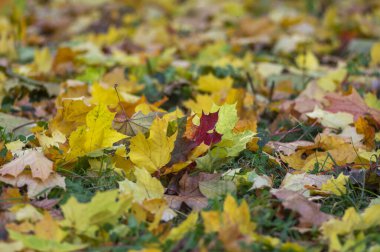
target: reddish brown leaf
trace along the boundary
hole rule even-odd
[[[355,120],[362,116],[363,117],[367,115],[372,116],[377,123],[380,124],[380,111],[369,107],[355,89],[353,89],[352,94],[344,96],[340,94],[334,93],[330,93],[324,97],[331,103],[325,109],[325,110],[336,113],[339,112],[345,112],[349,113],[353,115]]]
[[[299,222],[299,226],[303,228],[308,228],[314,226],[319,226],[323,223],[331,218],[331,216],[327,214],[320,211],[320,205],[316,203],[310,201],[299,193],[285,189],[281,189],[279,190],[271,190],[271,193],[276,197],[282,201],[282,205],[286,208],[294,211],[300,215]]]
[[[216,132],[215,130],[215,126],[218,120],[218,112],[214,112],[216,113],[210,113],[207,115],[203,113],[200,119],[200,124],[197,129],[195,136],[195,141],[197,145],[201,144],[203,142],[207,145],[212,145],[210,144],[218,143],[221,139],[222,135]]]

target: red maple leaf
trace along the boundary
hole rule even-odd
[[[212,113],[210,113],[207,115],[202,112],[202,115],[200,119],[200,124],[197,128],[195,135],[195,143],[198,145],[202,143],[203,142],[207,145],[209,145],[217,143],[222,140],[221,139],[222,135],[217,132],[216,133],[215,126],[218,120],[218,112]]]

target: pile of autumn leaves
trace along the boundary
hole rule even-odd
[[[103,166],[102,157],[106,156],[111,159],[111,168],[126,179],[119,182],[119,189],[96,193],[89,203],[80,203],[74,196],[60,207],[61,211],[57,218],[51,211],[39,211],[34,205],[24,202],[9,206],[8,212],[14,221],[7,224],[6,229],[12,242],[0,244],[6,248],[16,250],[27,248],[44,251],[72,251],[109,241],[111,235],[128,236],[128,216],[133,215],[140,223],[146,223],[148,230],[158,237],[160,242],[144,245],[158,249],[161,243],[179,241],[201,223],[205,233],[215,233],[228,251],[239,251],[241,243],[260,243],[271,248],[303,250],[298,244],[283,243],[276,238],[255,233],[255,225],[250,218],[250,209],[243,199],[240,204],[229,194],[235,194],[242,180],[252,184],[251,190],[272,186],[271,178],[251,171],[241,176],[239,167],[222,174],[212,173],[223,165],[226,160],[237,156],[244,149],[257,150],[256,125],[254,115],[252,94],[245,90],[232,88],[232,78],[218,78],[211,74],[198,77],[197,89],[211,94],[198,94],[195,100],[184,103],[193,112],[187,117],[179,108],[169,113],[159,108],[161,103],[149,104],[143,96],[133,101],[125,99],[113,105],[105,105],[96,100],[100,93],[111,92],[118,102],[116,91],[99,84],[94,84],[91,98],[69,98],[78,90],[78,85],[68,89],[57,98],[57,114],[49,123],[49,128],[37,126],[31,130],[37,138],[29,143],[34,148],[26,148],[25,143],[19,140],[7,144],[7,162],[0,168],[0,181],[15,187],[4,189],[1,199],[22,198],[18,188],[26,186],[28,199],[35,199],[46,194],[54,187],[65,188],[65,178],[55,171],[57,167],[70,170],[80,157],[87,157],[92,171],[101,173]],[[316,199],[330,195],[343,195],[347,193],[346,186],[349,178],[341,173],[336,179],[330,175],[308,174],[318,162],[326,169],[349,163],[370,162],[370,157],[377,152],[355,149],[366,136],[371,137],[371,127],[363,116],[372,110],[372,118],[377,119],[377,110],[372,108],[353,90],[350,95],[327,94],[327,98],[339,112],[333,113],[329,107],[318,108],[318,100],[311,101],[317,104],[313,112],[305,113],[309,118],[316,120],[327,129],[343,129],[341,134],[326,132],[316,137],[315,142],[297,141],[291,143],[269,142],[265,148],[271,162],[284,161],[297,171],[286,175],[279,189],[271,189],[272,195],[281,200],[284,207],[295,211],[299,216],[299,228],[308,230],[314,226],[320,227],[325,238],[329,240],[331,249],[339,250],[354,244],[364,237],[364,231],[380,224],[376,215],[380,205],[373,204],[361,214],[350,207],[340,221],[319,210],[320,206],[308,199]],[[164,175],[177,173],[192,167],[202,172],[197,175],[182,174],[179,184],[179,195],[166,195],[166,190],[158,178]],[[227,194],[223,208],[219,211],[205,211],[208,200]],[[194,210],[175,228],[170,221],[175,220],[183,202]],[[289,107],[296,111],[298,103],[312,89],[324,92],[316,83],[312,83]],[[351,106],[343,107],[349,103],[358,105],[353,112]],[[105,224],[113,226],[106,232],[103,228]],[[127,97],[125,91],[120,91],[122,97]]]
[[[113,228],[106,237],[114,233],[121,236],[128,234],[127,216],[133,214],[140,222],[147,222],[150,231],[158,235],[161,241],[170,240],[177,241],[194,228],[200,215],[194,211],[177,227],[170,229],[168,225],[162,225],[162,221],[167,222],[176,217],[176,200],[174,195],[169,201],[164,198],[165,189],[157,178],[151,176],[178,172],[196,161],[202,167],[209,169],[229,157],[236,157],[253,138],[255,133],[249,128],[249,124],[236,127],[239,123],[236,104],[213,105],[208,114],[201,113],[186,117],[178,110],[166,114],[152,104],[139,102],[147,107],[144,115],[140,110],[130,117],[124,118],[127,107],[124,101],[118,109],[118,114],[123,120],[114,121],[116,115],[105,105],[87,104],[84,98],[57,98],[62,101],[57,114],[50,123],[48,130],[37,126],[32,129],[36,137],[33,148],[24,148],[25,144],[19,140],[7,144],[9,161],[0,168],[0,180],[15,187],[5,189],[2,198],[21,197],[17,187],[27,186],[28,197],[32,199],[45,194],[55,187],[65,188],[64,178],[55,171],[55,167],[70,167],[80,157],[87,156],[91,165],[95,171],[99,171],[101,164],[98,157],[105,155],[105,149],[112,157],[112,166],[119,173],[126,176],[125,180],[119,182],[119,189],[97,193],[89,203],[79,203],[73,196],[61,207],[63,219],[54,219],[48,211],[40,212],[30,204],[13,205],[10,210],[17,222],[7,224],[7,231],[14,242],[3,246],[17,250],[23,247],[39,250],[72,251],[89,246],[95,241],[100,239],[99,233],[103,224],[112,224]],[[258,235],[254,233],[254,223],[250,222],[249,206],[243,202],[240,207],[232,196],[227,196],[223,212],[202,212],[206,232],[220,232],[227,246],[237,246],[238,238],[253,240],[258,239]],[[193,204],[199,210],[207,205],[207,199],[202,195],[201,205]],[[280,242],[276,239],[268,238],[268,243],[276,246]],[[231,238],[232,233],[237,240]],[[158,244],[150,244],[153,248]]]

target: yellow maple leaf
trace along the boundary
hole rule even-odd
[[[64,134],[68,135],[80,126],[84,125],[86,121],[86,116],[93,107],[86,104],[83,98],[64,98],[61,104],[57,105],[58,109],[57,113],[54,118],[49,124],[49,128],[52,132],[58,130]]]
[[[35,233],[37,237],[46,239],[47,240],[52,240],[60,242],[66,236],[66,232],[60,229],[58,222],[51,216],[49,212],[44,212],[43,218],[38,222],[36,223],[35,228]]]
[[[208,95],[202,95],[198,94],[195,98],[195,102],[194,100],[189,100],[184,102],[185,108],[186,106],[189,110],[190,109],[199,116],[201,116],[203,111],[205,114],[209,114],[214,103],[212,96]]]
[[[377,99],[376,95],[375,95],[372,93],[367,93],[366,95],[365,93],[364,99],[366,104],[370,107],[376,109],[380,109],[380,100],[378,99]]]
[[[342,241],[350,241],[347,238],[351,237],[357,231],[362,231],[380,225],[380,220],[379,216],[380,206],[379,204],[375,204],[365,209],[363,213],[359,213],[352,207],[348,208],[345,212],[341,220],[337,219],[332,219],[328,221],[321,226],[321,230],[324,237],[329,240],[329,251],[342,251],[345,244],[342,244]],[[346,238],[340,239],[345,236]]]
[[[221,79],[220,79],[216,77],[211,73],[199,77],[198,82],[198,89],[202,91],[209,92],[217,92],[221,90],[227,90],[231,88],[233,84],[233,79],[229,76],[225,78]]]
[[[164,188],[159,180],[155,178],[153,178],[147,170],[139,168],[135,168],[134,174],[136,178],[136,182],[133,182],[127,179],[119,182],[119,188],[122,193],[129,194],[133,195],[133,201],[140,203],[147,199],[161,199],[164,194]]]
[[[36,72],[46,74],[50,71],[52,67],[53,59],[49,50],[49,48],[45,47],[45,48],[38,50],[35,51],[33,66],[34,67]]]
[[[96,230],[98,230],[99,226],[105,223],[114,223],[124,212],[128,210],[131,204],[131,195],[122,195],[116,190],[109,190],[111,191],[97,192],[90,202],[86,203],[79,203],[76,198],[72,197],[61,207],[63,213],[66,218],[60,222],[60,226],[64,228],[70,228],[74,234],[82,234],[94,238]]]
[[[318,86],[322,88],[323,90],[331,92],[335,91],[339,84],[343,81],[347,74],[347,70],[343,68],[341,68],[328,73],[326,76],[324,76],[317,80],[317,82]]]
[[[204,221],[205,231],[207,233],[217,232],[220,240],[224,245],[227,251],[239,251],[239,241],[244,238],[251,239],[255,235],[254,231],[256,226],[255,223],[251,222],[249,209],[248,204],[243,200],[239,207],[234,198],[230,195],[228,195],[225,200],[224,205],[224,212],[214,211],[210,211],[208,212],[202,211],[201,214]]]
[[[201,214],[204,221],[205,229],[205,233],[216,232],[228,232],[232,230],[238,231],[244,235],[252,234],[255,228],[255,223],[251,222],[250,217],[248,204],[244,200],[239,207],[234,198],[230,195],[228,195],[225,200],[224,205],[224,211],[221,213],[217,211],[211,211],[207,212],[203,211]]]
[[[164,119],[156,118],[151,125],[149,137],[147,140],[141,132],[135,136],[130,140],[130,151],[129,156],[131,160],[135,165],[139,167],[144,168],[151,173],[153,173],[165,165],[169,162],[171,157],[171,153],[174,147],[174,143],[177,135],[176,133],[169,137],[167,137],[167,132],[168,122]]]
[[[127,101],[132,103],[136,102],[140,98],[138,97],[133,95],[123,91],[123,90],[119,88],[118,90],[119,94],[119,97],[113,86],[108,85],[105,83],[94,83],[92,86],[92,102],[96,104],[104,104],[116,106],[119,102],[119,98],[120,97],[121,102],[122,101]]]
[[[379,64],[380,62],[380,43],[376,43],[372,46],[370,54],[371,58],[371,65],[375,65],[374,66]]]
[[[127,137],[125,135],[118,132],[112,128],[112,122],[115,114],[110,112],[105,105],[98,105],[87,114],[86,119],[86,125],[78,127],[76,131],[72,132],[69,139],[69,143],[71,148],[66,159],[70,160],[96,150],[108,147],[111,147],[115,143]]]
[[[25,143],[18,139],[18,140],[11,142],[10,142],[6,144],[5,145],[9,151],[13,151],[12,152],[20,150],[26,145]]]
[[[327,181],[321,186],[321,190],[326,191],[327,191],[338,196],[340,196],[347,193],[346,185],[349,176],[345,176],[342,172],[337,178],[332,178]]]
[[[188,216],[186,220],[182,222],[179,226],[172,229],[170,231],[166,239],[167,240],[177,241],[182,239],[184,235],[190,231],[195,228],[198,218],[198,213],[194,212]]]
[[[64,144],[66,141],[66,137],[63,133],[58,130],[54,130],[51,137],[45,135],[46,132],[41,133],[37,133],[35,134],[41,146],[45,149],[52,147],[59,147],[59,144]]]
[[[302,69],[310,70],[314,70],[318,69],[319,65],[319,62],[317,58],[311,51],[308,51],[304,54],[300,54],[296,57],[295,61],[297,66]]]

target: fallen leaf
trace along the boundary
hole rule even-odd
[[[321,189],[322,190],[336,195],[339,196],[343,195],[347,193],[346,183],[348,182],[348,177],[350,176],[346,176],[342,173],[336,178],[331,178],[322,184]]]
[[[231,88],[233,83],[233,79],[231,77],[227,77],[222,79],[216,78],[213,74],[209,73],[211,74],[201,76],[198,80],[198,89],[202,91],[209,92],[215,92]]]
[[[307,116],[311,118],[318,119],[320,120],[320,122],[323,126],[338,129],[343,129],[349,125],[354,123],[354,119],[353,115],[350,114],[345,112],[336,112],[332,113],[327,111],[322,110],[318,107],[315,107],[313,112],[306,113]]]
[[[313,142],[298,140],[299,141],[290,142],[282,143],[284,142],[272,141],[268,142],[267,145],[272,148],[276,151],[281,152],[285,155],[287,156],[293,154],[298,148],[303,147],[301,148],[307,147],[305,148],[315,146],[315,143]]]
[[[133,182],[127,179],[119,182],[119,190],[124,194],[133,195],[133,201],[140,203],[147,199],[161,199],[164,194],[164,189],[159,180],[152,177],[150,173],[146,170],[141,168],[135,168],[134,174],[136,178],[136,182]]]
[[[184,236],[185,234],[191,231],[195,228],[198,218],[198,213],[191,213],[179,226],[172,229],[170,231],[168,235],[165,240],[169,240],[176,241],[181,240]]]
[[[87,114],[86,119],[86,125],[81,126],[77,128],[74,132],[72,132],[69,138],[70,150],[67,155],[66,160],[70,161],[93,151],[107,147],[111,147],[115,143],[125,138],[126,136],[112,129],[112,122],[114,118],[114,114],[109,111],[105,105],[98,105]]]
[[[52,132],[51,137],[45,135],[47,134],[43,133],[37,133],[36,136],[42,148],[43,147],[45,149],[52,147],[59,147],[59,144],[64,144],[66,141],[67,140],[65,135],[58,130],[56,130]]]
[[[19,157],[8,163],[2,166],[0,170],[0,175],[3,176],[10,175],[17,178],[25,169],[27,166],[30,167],[32,177],[41,179],[43,181],[47,180],[50,175],[53,171],[53,162],[48,159],[40,152],[36,150],[28,150],[23,156]]]
[[[195,143],[198,145],[202,143],[202,142],[206,144],[207,145],[209,145],[220,142],[222,135],[217,132],[216,133],[215,126],[218,121],[218,112],[214,112],[216,113],[210,113],[207,115],[202,113],[202,115],[200,119],[200,123],[195,133]]]
[[[62,228],[68,228],[72,230],[72,232],[78,235],[84,235],[88,237],[95,237],[95,233],[102,224],[116,222],[119,217],[131,206],[132,195],[121,194],[116,190],[109,190],[111,191],[97,192],[90,202],[86,203],[79,203],[76,198],[72,197],[63,205],[61,207],[64,217],[64,219],[59,223]]]
[[[140,111],[134,114],[130,118],[123,116],[115,117],[114,121],[113,122],[113,128],[117,130],[119,132],[128,136],[135,136],[140,132],[144,134],[148,132],[151,125],[155,118],[159,116],[159,113],[155,112],[151,112],[146,115]]]
[[[272,189],[271,192],[273,195],[282,201],[282,205],[286,208],[294,211],[300,215],[299,222],[299,226],[305,228],[309,228],[315,226],[319,227],[325,222],[332,218],[327,214],[320,211],[320,206],[315,203],[310,201],[306,198],[297,192],[291,191],[286,189],[282,189],[276,190]]]
[[[20,187],[27,186],[28,192],[28,198],[34,198],[38,196],[43,192],[47,194],[52,189],[55,187],[59,187],[65,189],[66,187],[65,182],[65,178],[58,174],[54,173],[49,176],[48,178],[43,181],[34,178],[29,174],[21,174],[14,178],[9,176],[0,177],[0,181],[11,185],[16,187]]]
[[[326,110],[334,113],[343,112],[348,113],[353,115],[355,120],[362,116],[363,118],[367,115],[371,115],[378,124],[380,124],[380,110],[375,109],[368,107],[365,102],[355,89],[353,89],[351,94],[345,96],[340,94],[334,93],[327,94],[325,98],[331,103],[326,107]]]
[[[296,57],[295,61],[297,66],[302,69],[310,70],[314,70],[318,69],[319,66],[319,62],[315,55],[310,51],[308,51],[304,54],[300,54]]]
[[[200,182],[215,179],[221,175],[216,174],[200,173],[196,176],[191,176],[185,173],[181,178],[178,183],[179,187],[178,195],[166,195],[164,196],[171,208],[179,210],[182,204],[184,203],[193,209],[193,210],[198,211],[206,207],[208,203],[208,199],[201,193],[200,188]]]
[[[280,187],[280,189],[284,189],[297,192],[301,194],[306,197],[310,197],[310,187],[314,187],[317,189],[321,189],[322,185],[331,178],[331,175],[316,175],[305,173],[295,174],[287,173],[285,177],[282,181]]]
[[[343,248],[345,243],[350,241],[350,239],[345,239],[341,240],[339,237],[349,236],[354,232],[368,229],[372,227],[380,226],[380,219],[378,213],[380,210],[380,205],[374,205],[365,209],[363,213],[359,213],[352,207],[348,208],[345,212],[341,220],[337,219],[332,219],[322,225],[321,230],[324,237],[329,240],[329,246],[332,251],[339,251]]]
[[[229,194],[235,194],[237,189],[235,183],[231,181],[226,180],[212,179],[214,180],[206,181],[200,181],[199,184],[199,189],[203,195],[210,199]]]
[[[136,166],[147,169],[150,173],[154,173],[168,163],[169,163],[171,157],[171,153],[174,147],[174,143],[176,138],[176,133],[169,137],[167,137],[167,132],[168,122],[164,119],[156,118],[153,122],[150,131],[149,137],[147,140],[142,133],[139,133],[130,140],[130,151],[129,156],[131,160]]]

